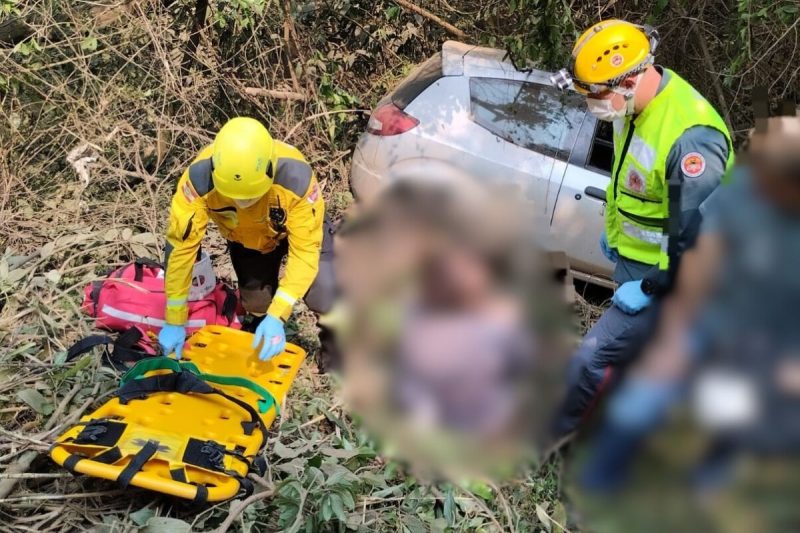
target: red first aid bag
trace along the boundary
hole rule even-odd
[[[164,267],[153,260],[140,258],[132,263],[113,271],[104,279],[93,282],[85,288],[82,308],[86,313],[95,318],[98,327],[116,331],[124,331],[135,326],[146,332],[158,333],[164,324],[166,297],[164,285]],[[189,314],[186,327],[189,334],[206,325],[224,325],[238,330],[241,326],[236,314],[238,299],[234,290],[220,282],[203,298],[188,302]]]

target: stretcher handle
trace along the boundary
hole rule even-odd
[[[250,390],[259,396],[258,407],[260,413],[264,413],[274,406],[277,415],[280,411],[280,405],[272,394],[265,388],[246,378],[235,376],[225,376],[202,373],[195,364],[188,362],[182,362],[166,357],[152,357],[140,361],[121,377],[120,386],[124,386],[129,381],[143,377],[146,373],[157,370],[169,370],[176,373],[187,371],[206,381],[223,385],[236,386]]]

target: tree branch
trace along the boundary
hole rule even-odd
[[[186,77],[193,62],[198,48],[202,30],[205,26],[207,7],[208,9],[208,0],[196,0],[193,24],[186,50],[184,56],[181,68],[181,76]]]
[[[692,24],[692,31],[698,43],[703,59],[704,66],[711,81],[718,101],[719,107],[723,114],[723,118],[729,131],[733,131],[729,116],[729,110],[724,92],[715,68],[713,62],[706,40],[702,32],[699,28],[697,24]],[[687,16],[685,8],[681,7],[684,16]]]
[[[288,100],[304,101],[308,99],[308,96],[298,92],[277,90],[253,87],[245,87],[244,91],[247,95],[259,97],[263,97],[275,99]]]
[[[227,517],[217,530],[217,533],[226,533],[230,527],[246,508],[254,502],[270,497],[274,494],[274,490],[266,490],[261,492],[254,494],[242,501],[236,501],[232,503]]]
[[[449,33],[462,40],[466,40],[467,34],[453,25],[430,12],[418,6],[407,0],[392,0],[397,4],[435,23],[444,29]]]

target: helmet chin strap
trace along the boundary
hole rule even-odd
[[[612,91],[622,95],[625,100],[626,116],[630,116],[635,114],[635,94],[641,82],[644,75],[644,71],[636,76],[635,84],[632,88],[628,89],[614,88]]]

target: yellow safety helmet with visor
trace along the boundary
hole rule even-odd
[[[641,72],[654,63],[654,53],[658,44],[658,35],[655,29],[647,25],[642,26],[616,19],[612,19],[596,23],[584,32],[578,39],[573,48],[568,69],[563,69],[551,77],[552,84],[560,90],[567,90],[570,86],[582,94],[599,94],[615,88],[628,77]]]

